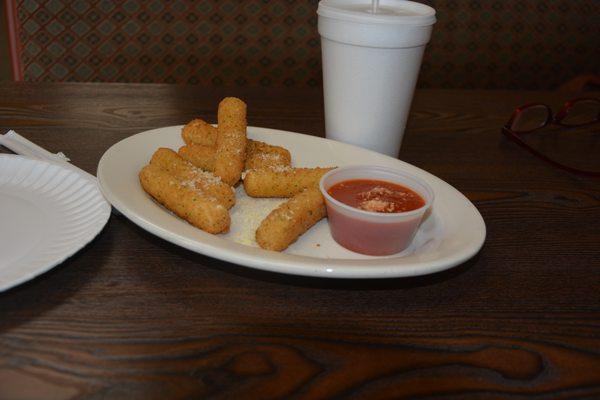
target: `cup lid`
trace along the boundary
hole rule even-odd
[[[427,26],[432,25],[436,22],[435,9],[426,5],[412,1],[404,0],[380,0],[379,5],[380,12],[376,14],[371,12],[371,0],[320,0],[318,7],[317,14],[324,17],[353,22],[381,24],[394,24],[420,26]]]

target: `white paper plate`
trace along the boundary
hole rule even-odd
[[[15,155],[0,155],[0,291],[6,290],[44,273],[75,253],[92,240],[104,227],[110,215],[110,206],[100,192],[96,181],[69,167]]]
[[[237,188],[237,203],[231,211],[232,221],[231,231],[224,235],[212,235],[195,228],[172,214],[155,202],[142,190],[137,174],[149,161],[157,147],[167,147],[177,150],[183,143],[180,136],[181,125],[143,132],[125,139],[111,147],[101,158],[98,169],[98,177],[101,189],[107,199],[123,214],[142,228],[166,240],[193,251],[226,261],[249,267],[277,272],[309,276],[347,278],[379,278],[423,275],[443,270],[461,263],[477,253],[485,240],[485,224],[477,209],[459,192],[435,176],[399,160],[357,147],[312,136],[264,128],[248,127],[248,137],[286,147],[292,154],[293,166],[340,166],[356,164],[368,164],[386,166],[401,169],[425,179],[435,191],[435,200],[431,213],[421,225],[412,245],[403,253],[385,257],[364,256],[344,249],[331,238],[327,220],[322,220],[285,251],[280,253],[259,249],[253,239],[255,230],[264,216],[282,201],[278,199],[254,199],[246,196],[241,186]]]

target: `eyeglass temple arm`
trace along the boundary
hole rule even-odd
[[[516,143],[523,147],[535,156],[541,159],[554,166],[575,174],[587,176],[600,178],[600,172],[591,171],[583,170],[567,166],[552,159],[539,152],[530,146],[526,143],[515,133],[505,126],[502,129],[502,133],[510,139]]]

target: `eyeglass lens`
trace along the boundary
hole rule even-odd
[[[550,111],[545,105],[538,104],[540,105],[533,105],[520,109],[513,120],[510,128],[516,132],[528,132],[543,126],[548,122]]]
[[[598,120],[600,115],[600,101],[593,99],[581,99],[571,103],[569,108],[565,110],[569,112],[560,120],[561,124],[575,126],[587,124]]]

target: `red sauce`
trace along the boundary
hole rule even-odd
[[[411,211],[425,206],[425,200],[418,194],[406,187],[394,183],[378,180],[356,179],[341,182],[334,185],[328,189],[328,193],[337,200],[352,207],[367,211],[385,213],[395,213]]]

